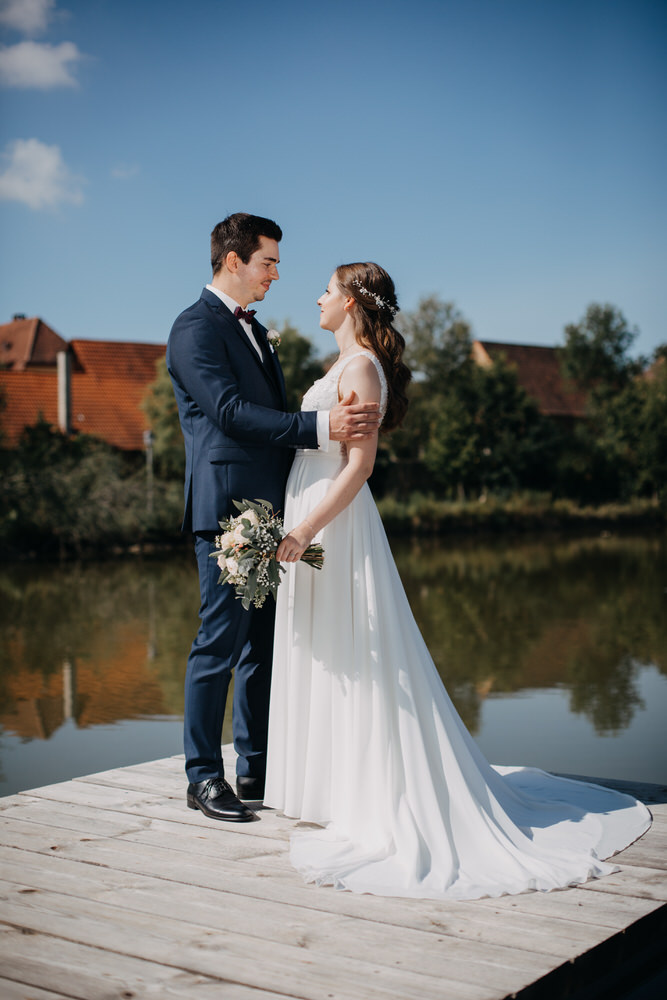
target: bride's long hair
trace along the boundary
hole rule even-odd
[[[386,412],[381,429],[388,432],[401,424],[407,410],[408,400],[405,390],[411,378],[411,372],[402,360],[405,343],[403,336],[393,327],[393,319],[398,307],[394,283],[386,271],[374,262],[342,264],[335,271],[336,282],[344,295],[353,297],[359,307],[355,312],[356,325],[355,329],[356,339],[359,344],[373,352],[381,363],[387,381],[388,393]]]

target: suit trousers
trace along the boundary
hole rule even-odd
[[[232,722],[234,745],[238,754],[237,775],[262,777],[265,773],[268,730],[268,713],[275,614],[275,601],[269,595],[262,609],[245,610],[232,585],[217,583],[220,573],[216,560],[209,555],[215,551],[215,532],[203,532],[195,534],[195,553],[198,564],[201,596],[200,625],[188,658],[185,685],[184,724],[184,743],[187,775],[190,782],[197,782],[224,775],[221,751],[222,728],[229,685],[235,670]]]

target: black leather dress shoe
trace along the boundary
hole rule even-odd
[[[236,783],[236,787],[238,798],[244,800],[262,800],[264,796],[265,786],[265,777],[241,776],[237,776]]]
[[[228,822],[247,822],[256,819],[255,814],[239,801],[230,785],[222,778],[215,778],[189,784],[187,792],[187,804],[189,808],[201,810],[207,817]]]

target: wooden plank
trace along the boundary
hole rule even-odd
[[[213,867],[203,866],[185,851],[176,863],[170,851],[149,849],[114,838],[56,837],[45,827],[15,822],[3,824],[0,834],[4,843],[14,847],[54,853],[62,858],[214,888],[262,899],[301,904],[320,909],[362,917],[366,916],[403,925],[410,914],[437,921],[442,918],[443,902],[427,900],[388,900],[380,897],[362,896],[306,885],[291,868],[281,871],[266,868],[266,857],[248,866],[219,858]],[[448,904],[457,908],[461,905],[489,908],[498,913],[514,910],[532,915],[540,912],[544,917],[557,916],[576,923],[585,923],[619,929],[657,905],[647,900],[635,900],[608,894],[602,901],[592,894],[588,897],[577,896],[577,890],[564,890],[552,893],[531,893],[494,900],[482,900],[467,904]],[[195,852],[198,846],[195,841],[191,846]]]
[[[352,932],[355,940],[358,939],[366,947],[370,949],[381,949],[383,946],[390,946],[391,950],[400,955],[404,961],[403,949],[406,932],[404,929],[399,929],[398,939],[393,943],[387,934],[385,927],[379,935],[376,934],[369,942],[367,935],[364,932],[363,928],[358,928]],[[605,937],[608,932],[603,929],[602,931],[598,930],[595,935],[589,937],[588,935],[582,934],[580,943],[576,945],[570,942],[571,948],[569,957],[580,953],[582,950]],[[318,902],[322,902],[327,897],[336,899],[337,897],[345,896],[349,899],[366,904],[372,900],[372,897],[354,897],[347,894],[336,893],[318,890],[314,890],[308,895],[318,897]],[[476,960],[480,957],[469,951],[465,952],[460,951],[461,959],[466,967],[470,962],[476,968]],[[418,963],[422,963],[422,956],[424,952],[429,950],[432,946],[415,943],[416,952],[415,959]],[[482,949],[482,953],[489,957],[489,941],[478,935],[478,939]],[[336,942],[336,947],[339,946],[341,936],[340,929],[336,928],[331,939]],[[450,916],[452,912],[459,911],[459,923],[461,918],[459,909],[461,904],[455,903],[449,904]],[[229,906],[230,912],[237,914],[239,909],[237,902],[232,902]],[[514,961],[517,962],[517,953],[520,949],[516,947],[517,942],[515,938],[513,950],[509,953],[514,955]],[[312,933],[312,917],[307,919],[306,928],[306,933]],[[542,966],[539,971],[546,972],[549,968],[553,967],[553,960]],[[447,940],[447,950],[448,956],[452,956],[451,940]],[[256,919],[261,921],[261,908],[259,914],[250,914],[250,919]],[[496,985],[500,978],[495,972],[491,977]],[[220,906],[220,901],[218,897],[212,905],[213,909]],[[401,917],[393,917],[400,926],[405,920]],[[496,911],[496,925],[501,924],[497,917],[502,918],[501,914]],[[628,914],[626,910],[623,923],[628,923]],[[378,900],[379,903],[387,904],[388,900]],[[291,913],[289,919],[283,915],[283,921],[287,919],[293,920]],[[532,894],[524,898],[531,898],[536,894]],[[442,906],[440,906],[440,914],[442,920]],[[467,904],[472,908],[477,904]],[[329,939],[329,931],[324,937]],[[547,894],[553,898],[556,894]],[[436,928],[436,934],[439,929],[443,933],[441,928]],[[636,917],[636,912],[633,912],[632,916]],[[516,901],[519,897],[512,897]],[[98,856],[97,863],[101,860]],[[123,845],[127,848],[130,845]],[[56,860],[52,858],[48,860]],[[411,903],[414,901],[406,901]],[[272,921],[274,917],[272,914]]]
[[[0,964],[5,978],[34,987],[52,990],[78,1000],[109,1000],[110,996],[122,996],[124,991],[138,997],[145,996],[148,983],[157,997],[157,988],[166,993],[165,987],[171,981],[184,979],[179,971],[142,960],[130,959],[106,950],[81,946],[47,935],[26,934],[24,930],[0,925]]]
[[[161,797],[169,796],[180,800],[184,802],[187,789],[187,781],[184,771],[177,776],[171,772],[165,770],[133,767],[134,768],[120,768],[72,779],[75,781],[115,788],[123,788]]]
[[[287,839],[267,836],[249,837],[239,831],[239,824],[220,824],[211,822],[195,831],[188,825],[109,810],[101,810],[79,805],[40,802],[29,810],[7,810],[2,817],[2,824],[29,823],[49,830],[52,839],[57,830],[62,837],[68,832],[104,837],[119,837],[191,853],[195,837],[198,854],[203,857],[250,858],[287,852]],[[33,836],[40,837],[36,829]]]
[[[36,798],[29,805],[19,804],[6,808],[0,816],[0,842],[3,828],[10,828],[7,824],[14,822],[30,823],[39,826],[46,827],[52,831],[59,830],[71,830],[91,835],[118,836],[133,829],[139,830],[151,824],[150,819],[119,810],[102,810],[77,804],[54,802]]]
[[[600,894],[587,891],[596,882],[586,883],[586,890],[580,886],[570,889],[544,893],[528,893],[518,896],[478,901],[479,906],[495,909],[500,914],[510,910],[518,910],[526,915],[557,916],[571,921],[574,926],[588,923],[610,930],[622,930],[629,924],[660,907],[660,902],[631,895],[622,895],[615,893]]]
[[[78,804],[99,810],[120,812],[150,819],[162,819],[198,828],[202,837],[214,843],[221,829],[238,830],[236,824],[222,824],[204,817],[200,812],[187,809],[184,798],[172,799],[141,788],[127,789],[116,783],[108,785],[76,778],[74,781],[35,790],[31,793],[33,800]],[[636,864],[642,867],[654,867],[667,870],[667,838],[651,830],[634,845],[622,853],[623,864]],[[249,838],[283,840],[286,845],[295,823],[270,810],[260,808],[256,811],[260,821],[245,825],[237,843],[247,844]],[[272,863],[287,870],[290,866],[287,856],[279,852],[274,852]],[[247,855],[252,856],[262,851],[248,850]],[[24,807],[19,803],[15,803],[13,812]],[[239,854],[246,853],[242,848]]]
[[[272,990],[289,996],[295,981],[299,984],[300,995],[309,1000],[328,1000],[333,982],[339,1000],[358,1000],[359,983],[364,983],[365,996],[370,1000],[394,1000],[398,996],[413,1000],[424,998],[440,1000],[444,983],[452,996],[480,1000],[489,990],[467,984],[471,964],[463,961],[458,981],[456,964],[448,958],[442,975],[402,969],[402,959],[393,959],[393,966],[378,964],[372,951],[363,959],[310,947],[307,941],[278,945],[264,939],[259,950],[257,940],[241,934],[194,926],[180,918],[162,917],[133,912],[96,901],[84,907],[83,900],[47,892],[24,896],[14,887],[4,898],[2,920],[31,932],[52,935],[71,943],[93,947],[122,956],[149,961],[161,967],[214,977],[223,969],[225,978],[257,989]],[[510,969],[492,968],[497,988],[510,993],[531,977]]]
[[[376,963],[393,965],[398,960],[403,968],[419,974],[443,975],[443,959],[446,953],[445,972],[450,976],[467,979],[469,963],[478,963],[477,982],[482,973],[492,973],[493,981],[502,980],[505,969],[539,971],[554,964],[554,950],[536,953],[515,944],[512,949],[492,943],[487,939],[469,939],[407,928],[389,928],[383,924],[282,906],[278,904],[227,896],[223,903],[220,893],[153,881],[140,888],[136,883],[111,892],[102,886],[86,897],[71,897],[54,905],[59,914],[65,911],[99,914],[99,905],[108,905],[160,919],[167,912],[187,913],[188,926],[195,925],[202,932],[217,930],[232,936],[239,934],[277,944],[294,945],[326,953],[334,942],[338,953],[364,961],[372,954]],[[41,907],[55,891],[45,878],[23,869],[3,883],[7,900],[20,896],[20,902]],[[575,948],[582,950],[587,943],[580,939]],[[600,939],[590,934],[589,946]],[[574,942],[570,939],[568,956],[572,954]]]
[[[130,810],[134,806],[140,806],[149,799],[159,803],[164,796],[154,791],[137,791],[118,786],[114,787],[81,779],[74,780],[31,789],[30,798],[44,798],[48,800],[87,804],[101,809]],[[21,793],[14,798],[21,799]]]
[[[8,928],[0,926],[0,961],[5,978],[24,985],[24,990],[41,989],[72,1000],[108,1000],[112,998],[153,996],[166,1000],[284,1000],[285,994],[248,988],[225,979],[222,972],[215,977],[207,977],[164,966],[141,959],[128,957],[103,949],[86,947],[47,935],[27,934],[16,928]]]
[[[200,811],[187,808],[185,798],[185,787],[177,800],[149,792],[75,779],[73,781],[31,790],[30,796],[47,801],[83,805],[101,810],[117,811],[147,818],[166,819],[200,829],[238,829],[238,824],[228,824],[208,819]],[[243,824],[244,837],[273,836],[280,818],[272,810],[258,810],[259,821]],[[283,820],[288,830],[290,821]],[[285,839],[290,835],[286,832]]]
[[[181,855],[176,864],[170,851],[150,849],[118,839],[110,840],[102,838],[91,841],[86,838],[54,838],[45,827],[39,840],[31,839],[32,849],[75,861],[202,886],[278,902],[302,904],[313,908],[404,925],[409,915],[419,914],[423,920],[442,919],[443,903],[429,900],[390,900],[372,896],[362,896],[306,885],[295,871],[275,872],[256,861],[252,866],[221,860],[211,867],[202,866],[196,856]],[[603,900],[592,894],[588,897],[576,897],[576,889],[547,894],[533,893],[493,900],[481,900],[467,905],[490,908],[499,913],[511,909],[530,914],[540,913],[547,917],[557,915],[568,920],[613,928],[622,928],[629,920],[649,911],[658,904],[645,900],[632,900],[609,895]],[[13,847],[25,847],[31,831],[29,824],[24,823],[12,833]],[[10,843],[9,830],[5,828],[1,831],[5,844]]]
[[[64,960],[83,948],[92,962],[100,952],[136,977],[140,967],[161,970],[149,985],[163,997],[204,997],[246,1000],[283,996],[353,1000],[447,996],[453,1000],[497,1000],[554,975],[574,960],[596,954],[599,944],[657,912],[663,904],[667,882],[664,867],[667,826],[666,796],[652,788],[654,823],[648,834],[616,859],[623,871],[569,890],[467,902],[397,899],[362,896],[306,885],[289,864],[288,841],[295,824],[271,810],[260,810],[258,822],[241,826],[216,823],[186,808],[182,756],[92,775],[0,800],[0,874],[7,919],[24,931],[14,958],[31,989],[60,990],[59,981],[48,976],[48,964],[59,964],[51,942],[60,940]],[[72,963],[77,994],[65,990],[62,995],[96,1000]],[[35,973],[26,957],[32,943],[47,956]],[[234,777],[234,750],[223,747],[226,771]],[[5,926],[0,941],[2,949],[14,928]]]
[[[0,995],[3,1000],[70,1000],[73,994],[56,993],[50,990],[44,990],[40,988],[9,980],[0,976]]]
[[[648,867],[667,872],[667,835],[649,830],[640,840],[612,859],[613,862],[627,866],[637,865],[641,867]]]
[[[609,893],[616,895],[630,896],[641,899],[667,902],[667,879],[663,871],[652,868],[643,868],[637,865],[632,865],[602,879],[592,881],[580,887],[582,890],[604,894]]]
[[[266,922],[270,925],[274,934],[280,934],[283,926],[290,927],[298,920],[308,927],[313,925],[312,894],[302,898],[301,905],[285,900],[278,902],[245,896],[239,893],[161,880],[158,887],[150,876],[132,874],[89,864],[83,865],[49,854],[30,855],[13,848],[1,848],[0,853],[0,879],[39,889],[44,888],[90,899],[99,897],[147,912],[187,912],[191,919],[205,920],[223,928],[229,918],[237,930],[254,932]],[[586,925],[574,926],[569,919],[510,911],[501,914],[478,907],[475,903],[458,902],[440,906],[437,917],[428,917],[421,911],[404,911],[400,916],[400,934],[406,927],[441,936],[464,938],[513,949],[518,948],[568,960],[579,946],[592,946],[599,938],[599,931]],[[322,910],[328,923],[322,927],[336,926],[337,914]],[[387,941],[392,931],[386,929],[386,923],[376,919],[374,923],[382,930],[383,940]],[[370,920],[370,915],[365,911],[363,916],[343,914],[349,921]],[[625,915],[632,920],[634,913]]]

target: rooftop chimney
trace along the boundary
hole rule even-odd
[[[58,426],[61,433],[67,435],[71,434],[71,367],[69,351],[58,351],[57,356],[57,380],[58,402]]]

